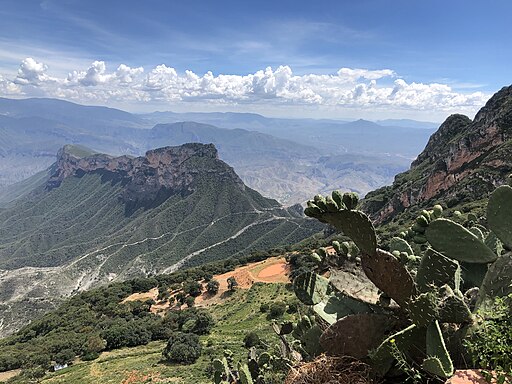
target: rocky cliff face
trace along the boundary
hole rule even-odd
[[[193,192],[199,174],[203,172],[213,172],[220,180],[233,180],[242,191],[245,186],[233,169],[219,159],[217,151],[213,144],[190,143],[174,147],[166,147],[148,151],[145,156],[136,158],[128,156],[113,157],[105,154],[88,154],[84,156],[69,145],[58,151],[55,171],[46,184],[46,189],[50,190],[59,186],[65,178],[72,176],[81,176],[86,173],[94,172],[100,173],[105,177],[123,183],[124,189],[121,198],[128,203],[153,201],[160,197],[175,194],[187,195]],[[205,158],[211,161],[200,161]]]
[[[476,200],[482,198],[505,180],[506,175],[512,171],[512,85],[502,89],[494,95],[478,113],[473,121],[462,115],[451,115],[431,137],[425,149],[412,164],[410,170],[396,176],[392,186],[379,189],[367,195],[364,206],[377,223],[387,222],[412,205],[425,205],[441,197],[445,201],[459,202],[465,200]]]

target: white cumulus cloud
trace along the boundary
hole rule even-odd
[[[294,74],[290,66],[269,67],[246,75],[216,74],[209,71],[204,74],[198,74],[190,70],[180,73],[175,68],[162,64],[147,71],[142,67],[131,67],[122,63],[113,71],[109,71],[104,61],[95,61],[86,69],[72,69],[66,79],[48,76],[48,66],[29,57],[21,62],[17,75],[14,79],[0,78],[0,92],[6,95],[24,92],[28,97],[35,87],[46,96],[65,98],[80,102],[95,102],[107,104],[112,101],[140,101],[148,103],[188,103],[272,105],[327,107],[332,110],[354,108],[371,110],[377,108],[400,109],[423,111],[440,111],[475,110],[483,105],[489,96],[481,92],[457,92],[447,84],[407,82],[391,69],[379,69],[375,70],[342,67],[334,74]]]
[[[37,84],[52,79],[45,73],[48,68],[44,63],[38,62],[32,58],[23,59],[19,67],[16,79],[14,81],[15,83],[24,85],[31,84]]]

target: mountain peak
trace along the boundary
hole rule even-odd
[[[377,222],[387,222],[408,207],[427,207],[440,202],[450,202],[450,206],[461,203],[482,199],[497,186],[505,182],[505,178],[512,170],[512,85],[502,89],[494,95],[478,113],[472,122],[467,116],[458,114],[450,116],[430,138],[425,149],[412,164],[410,170],[396,176],[392,186],[382,188],[367,195],[365,207]]]
[[[89,157],[99,153],[84,146],[67,144],[62,147],[59,152],[57,156],[58,158],[65,154],[78,158],[80,158]]]

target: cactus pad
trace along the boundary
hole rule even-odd
[[[471,263],[487,263],[496,260],[497,255],[490,249],[475,235],[461,225],[450,220],[441,218],[431,222],[426,232],[426,236],[433,248],[451,258],[461,261]]]
[[[435,322],[431,323],[427,329],[426,346],[427,358],[423,363],[423,368],[433,374],[447,378],[452,376],[454,371],[453,363],[446,348],[439,324],[436,320]]]
[[[490,265],[480,288],[479,298],[477,304],[478,307],[490,300],[492,301],[495,297],[502,297],[512,293],[512,285],[511,281],[512,271],[512,252],[508,252],[500,257],[496,262]]]
[[[248,364],[243,364],[239,362],[238,365],[238,370],[240,381],[241,384],[253,384],[253,382],[251,374],[247,365]]]
[[[445,284],[448,284],[455,289],[459,289],[460,281],[460,267],[458,262],[447,257],[429,247],[424,253],[417,271],[416,279],[416,283],[420,291],[427,291],[432,285],[439,287]]]
[[[414,255],[414,253],[411,247],[407,241],[401,238],[397,237],[393,237],[390,241],[389,248],[390,246],[390,251],[399,251],[400,253],[404,252],[408,255]]]
[[[327,355],[336,356],[351,356],[357,358],[363,358],[367,356],[369,351],[378,347],[381,342],[384,338],[386,333],[389,329],[389,321],[388,317],[384,315],[366,314],[357,314],[344,317],[333,324],[323,333],[320,339],[320,343]]]
[[[374,228],[372,223],[368,217],[361,211],[342,210],[335,213],[324,213],[319,216],[319,218],[324,220],[338,229],[343,232],[346,236],[350,237],[359,249],[371,255],[374,254],[377,246],[377,242]]]
[[[407,310],[413,323],[421,327],[427,326],[429,324],[436,318],[438,318],[439,314],[437,304],[437,298],[435,292],[426,292],[428,293],[423,293],[413,298],[415,299],[410,300],[407,306]]]
[[[293,284],[295,293],[298,299],[307,305],[315,305],[328,298],[329,281],[328,279],[312,272],[307,272],[301,274],[294,279]]]
[[[415,292],[414,282],[411,276],[405,267],[391,253],[378,249],[374,257],[363,253],[361,257],[363,270],[369,279],[381,290],[394,300],[400,305],[404,305]]]
[[[317,304],[312,309],[324,320],[329,324],[333,324],[340,319],[348,315],[359,314],[363,313],[364,314],[378,312],[379,308],[375,306],[356,299],[338,292],[336,295],[331,295],[328,299]]]
[[[425,333],[424,329],[419,328],[413,324],[406,328],[388,337],[380,344],[378,348],[370,353],[371,362],[376,374],[383,376],[388,372],[392,365],[394,360],[394,349],[397,348],[401,353],[405,353],[410,349],[412,345],[425,337]]]
[[[503,244],[493,232],[489,232],[484,241],[487,247],[489,247],[495,254],[499,256],[503,252],[504,248],[503,249]]]
[[[510,251],[512,248],[512,187],[508,186],[501,186],[492,193],[489,199],[487,210],[487,219],[490,228]]]
[[[439,318],[442,323],[468,323],[472,321],[471,311],[465,302],[463,297],[461,294],[457,295],[448,285],[446,285],[440,289],[441,301],[439,305]]]

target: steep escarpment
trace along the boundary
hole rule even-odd
[[[245,186],[233,169],[219,159],[217,151],[213,144],[188,143],[180,146],[160,148],[148,151],[145,156],[139,157],[124,156],[114,157],[104,154],[90,154],[83,151],[79,151],[73,146],[65,146],[58,152],[57,161],[54,167],[55,171],[46,184],[46,189],[50,190],[59,186],[65,178],[72,176],[79,176],[89,173],[100,173],[106,178],[121,182],[124,186],[122,197],[125,202],[152,201],[162,195],[169,196],[173,194],[187,195],[193,192],[196,182],[196,176],[203,172],[214,173],[217,178],[224,181],[230,181],[243,190]],[[193,161],[199,159],[208,159],[205,161]],[[208,162],[207,168],[203,166]]]
[[[363,207],[371,214],[373,219],[380,223],[389,221],[406,209],[413,206],[419,207],[428,205],[439,198],[449,206],[469,201],[482,199],[498,185],[503,183],[506,177],[512,170],[512,85],[497,92],[477,114],[473,121],[462,115],[451,115],[431,137],[425,149],[411,165],[410,170],[396,176],[393,185],[379,189],[368,194]]]

